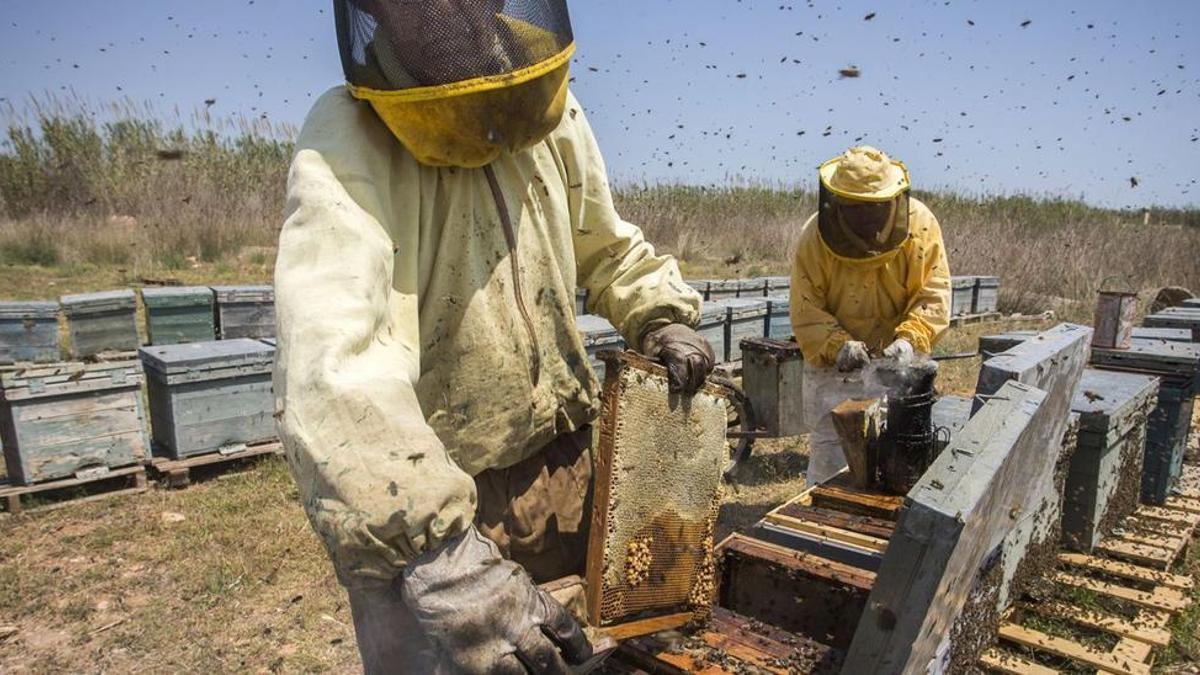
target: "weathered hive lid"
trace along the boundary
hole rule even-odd
[[[952,277],[952,288],[959,289],[972,288],[975,284],[975,277],[965,276],[959,276],[955,277]]]
[[[715,291],[722,292],[736,292],[740,287],[741,281],[737,279],[729,279],[725,280],[708,280],[708,289],[710,293]]]
[[[732,320],[738,320],[746,318],[760,317],[766,314],[767,306],[765,298],[728,298],[712,302],[713,305],[724,307],[728,317]]]
[[[1192,334],[1191,330],[1184,328],[1150,327],[1134,327],[1132,333],[1133,338],[1165,340],[1179,342],[1192,342]]]
[[[768,279],[759,277],[740,280],[738,286],[739,290],[745,292],[758,292],[760,294],[768,288]]]
[[[69,316],[90,313],[129,309],[133,309],[136,303],[134,291],[130,289],[124,289],[94,293],[63,295],[60,300],[64,313]]]
[[[0,373],[0,398],[11,401],[123,387],[139,387],[143,376],[138,361],[126,360],[88,364],[75,362],[40,365]]]
[[[143,302],[150,308],[202,306],[213,304],[213,290],[207,287],[153,287],[142,289]]]
[[[708,326],[714,324],[724,323],[727,317],[727,311],[725,306],[716,301],[706,301],[701,304],[700,315],[700,326]]]
[[[60,304],[52,301],[7,301],[0,303],[0,319],[44,319],[55,318]]]
[[[790,288],[790,278],[786,276],[778,276],[774,277],[766,277],[767,285],[768,289],[783,289]]]
[[[787,313],[790,307],[790,298],[788,297],[771,296],[765,299],[768,304],[768,309],[770,313],[774,314],[782,312]]]
[[[1131,346],[1124,350],[1092,348],[1092,363],[1098,366],[1138,371],[1163,376],[1164,384],[1183,385],[1192,390],[1200,383],[1200,343],[1189,343],[1143,339],[1138,338],[1131,341]]]
[[[1141,409],[1142,405],[1157,393],[1160,378],[1150,375],[1086,368],[1074,393],[1071,409],[1081,415],[1081,430],[1105,434],[1109,428],[1122,426],[1125,418]]]
[[[981,287],[999,287],[1000,281],[999,277],[993,276],[979,276],[975,277],[977,285]]]
[[[274,296],[273,287],[269,285],[250,285],[248,286],[214,286],[210,288],[216,293],[217,300],[222,303],[241,302],[274,302]]]
[[[1184,306],[1165,307],[1157,314],[1195,317],[1200,317],[1200,307]]]
[[[585,315],[576,316],[576,323],[577,329],[583,337],[586,346],[601,346],[620,343],[623,339],[615,327],[605,318],[595,315]]]
[[[144,347],[139,350],[139,356],[147,368],[165,374],[173,374],[211,370],[242,366],[257,366],[269,370],[274,356],[274,348],[257,340],[242,338],[227,340]]]

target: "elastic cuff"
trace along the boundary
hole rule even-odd
[[[912,345],[915,351],[926,354],[931,353],[931,347],[930,342],[924,334],[918,332],[910,326],[904,324],[896,329],[894,335],[896,339],[905,339]]]
[[[821,356],[825,361],[825,365],[830,365],[836,362],[838,354],[843,346],[854,338],[850,334],[841,330],[839,330],[832,333],[826,340],[821,352]]]

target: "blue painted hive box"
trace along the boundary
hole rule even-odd
[[[221,339],[274,337],[275,331],[274,295],[272,286],[261,285],[259,286],[215,286],[211,288],[216,296],[218,329]]]
[[[234,339],[199,343],[146,347],[139,352],[147,377],[152,432],[155,450],[175,459],[217,451],[226,447],[272,440],[276,437],[272,383],[273,348],[257,340]]]
[[[773,339],[781,340],[790,338],[793,333],[790,317],[790,297],[767,297],[766,337]]]
[[[1157,395],[1157,404],[1148,421],[1143,473],[1142,501],[1153,504],[1162,504],[1170,493],[1182,470],[1182,463],[1193,411],[1193,399],[1200,385],[1200,344],[1138,339],[1134,339],[1130,348],[1123,350],[1093,348],[1092,353],[1092,364],[1105,369],[1156,375],[1161,379]]]
[[[94,364],[73,363],[31,367],[0,374],[0,432],[9,480],[24,485],[71,477],[84,469],[121,467],[139,463],[146,458],[149,445],[146,435],[141,395],[142,372],[135,361],[123,361]]]
[[[973,301],[975,289],[975,277],[953,277],[951,281],[952,290],[951,297],[951,316],[970,315],[973,311]]]
[[[1087,368],[1073,396],[1072,410],[1081,416],[1076,453],[1071,458],[1065,488],[1062,528],[1064,546],[1089,553],[1129,515],[1135,510],[1140,500],[1147,422],[1156,405],[1159,380],[1155,376]]]
[[[206,287],[143,288],[142,293],[150,344],[165,345],[195,342],[211,341],[216,338],[213,290]]]
[[[609,350],[621,351],[626,348],[624,338],[608,320],[600,316],[584,314],[576,317],[576,326],[581,336],[592,367],[599,380],[603,383],[605,375],[605,364],[596,356],[600,351]]]
[[[998,311],[998,298],[1000,279],[994,276],[975,277],[975,285],[973,293],[972,313],[977,314],[992,313]]]
[[[127,289],[95,293],[67,295],[61,297],[62,310],[67,320],[71,344],[71,354],[76,358],[86,358],[104,352],[134,351],[140,344],[136,320],[136,300],[134,291]]]
[[[724,362],[741,360],[741,339],[764,337],[767,317],[767,301],[762,298],[731,298],[712,304],[724,308],[726,314],[724,342]]]
[[[51,362],[60,360],[60,352],[57,317],[59,306],[57,302],[0,302],[0,363],[32,362],[39,363]]]
[[[718,361],[722,361],[726,352],[726,327],[728,314],[726,308],[718,303],[704,302],[701,306],[701,314],[699,323],[696,327],[696,331],[709,342],[715,357]]]

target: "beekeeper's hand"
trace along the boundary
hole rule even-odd
[[[648,333],[643,341],[643,353],[647,356],[660,359],[668,370],[669,392],[691,395],[700,389],[715,365],[715,357],[712,349],[707,340],[693,329],[683,324],[673,323]]]
[[[911,361],[914,355],[914,349],[911,343],[907,339],[899,338],[892,342],[883,352],[884,357],[894,359],[900,363],[907,363]]]
[[[844,372],[851,372],[862,368],[869,364],[870,358],[866,344],[860,341],[847,341],[841,348],[838,353],[836,360],[836,366],[839,371]]]
[[[550,595],[535,586],[522,567],[501,557],[495,545],[472,526],[437,549],[423,554],[409,563],[399,579],[402,598],[441,657],[457,673],[570,673],[569,664],[581,664],[592,657],[592,647],[574,617]],[[405,664],[394,664],[402,671]]]

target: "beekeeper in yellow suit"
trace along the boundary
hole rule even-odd
[[[589,656],[590,646],[570,613],[533,584],[582,571],[591,507],[590,424],[598,413],[598,383],[574,324],[576,286],[589,290],[588,310],[610,319],[631,346],[665,362],[673,389],[687,395],[700,386],[713,366],[712,349],[694,330],[701,298],[682,281],[675,261],[656,252],[614,209],[603,161],[582,109],[567,89],[568,63],[575,45],[563,0],[337,0],[334,14],[348,86],[329,91],[316,102],[301,131],[288,181],[286,221],[281,234],[276,271],[278,347],[275,380],[279,429],[307,513],[347,591],[366,672],[561,672]]]
[[[806,422],[810,430],[810,457],[806,480],[813,485],[829,479],[846,465],[829,413],[834,406],[849,398],[879,395],[882,391],[870,368],[872,357],[909,360],[916,354],[928,354],[949,323],[950,275],[940,227],[931,210],[910,195],[910,177],[904,164],[869,146],[859,146],[820,165],[819,209],[803,226],[795,254],[791,280],[791,319],[795,337],[805,357],[804,392]]]

